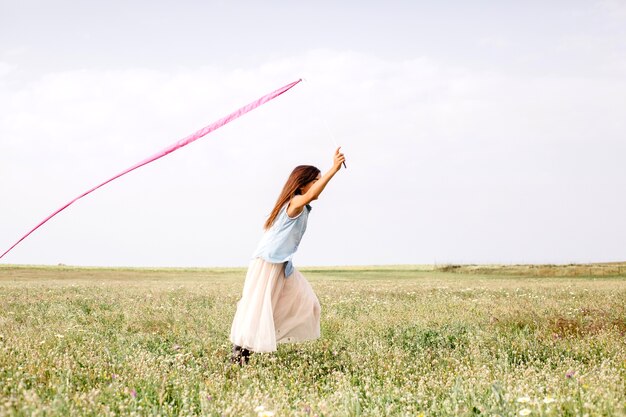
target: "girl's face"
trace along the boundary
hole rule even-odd
[[[316,178],[317,179],[315,179],[311,181],[301,188],[301,194],[303,195],[310,189],[313,184],[321,178],[321,174],[318,174]]]

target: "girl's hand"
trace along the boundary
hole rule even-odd
[[[344,154],[340,152],[341,147],[338,147],[335,152],[333,160],[333,166],[337,171],[342,168],[341,167],[342,163],[343,164],[345,168],[345,158]]]

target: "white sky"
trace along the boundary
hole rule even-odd
[[[459,263],[557,263],[625,260],[626,251],[626,1],[450,1],[446,2],[406,1],[229,2],[225,1],[0,1],[0,254],[51,212],[94,185],[266,93],[303,76],[308,82],[210,135],[87,196],[48,222],[2,259],[1,263],[143,266],[245,266],[262,233],[262,225],[292,167],[311,163],[326,172],[335,146],[323,122],[346,152],[348,169],[339,173],[314,205],[306,235],[295,258],[295,265]]]

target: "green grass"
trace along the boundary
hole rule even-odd
[[[0,266],[0,416],[103,415],[165,415],[258,416],[255,408],[262,405],[277,416],[446,416],[519,415],[529,411],[531,416],[626,415],[626,284],[624,263],[606,266],[444,266],[336,267],[300,269],[313,285],[322,305],[322,338],[315,342],[280,346],[276,354],[254,355],[249,365],[242,368],[230,366],[228,334],[245,275],[245,269],[164,269],[41,267]]]

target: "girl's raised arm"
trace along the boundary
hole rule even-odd
[[[312,201],[317,199],[332,177],[340,170],[342,165],[345,161],[345,157],[343,153],[340,152],[341,147],[338,147],[335,152],[333,159],[333,165],[330,170],[323,175],[320,179],[315,181],[304,194],[294,196],[291,201],[287,209],[287,213],[290,217],[294,217],[300,214],[305,206]]]

